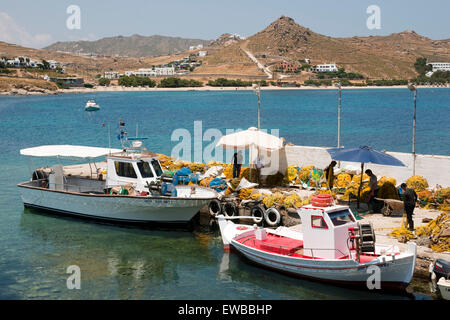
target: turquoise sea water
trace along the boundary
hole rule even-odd
[[[256,99],[252,91],[228,91],[188,92],[99,93],[91,95],[71,94],[52,96],[0,97],[1,140],[0,191],[0,298],[6,299],[385,299],[410,297],[346,289],[287,277],[249,265],[238,256],[224,254],[218,233],[145,230],[103,225],[76,220],[38,214],[30,210],[24,210],[16,184],[29,178],[28,160],[18,154],[20,149],[45,144],[73,144],[99,146],[108,146],[108,124],[110,124],[112,147],[118,147],[115,128],[120,117],[127,122],[130,133],[134,136],[135,124],[139,123],[139,135],[147,136],[146,147],[152,151],[169,154],[176,143],[170,140],[174,129],[184,128],[193,133],[194,121],[202,121],[203,132],[210,128],[217,128],[224,134],[226,129],[246,128],[257,125]],[[370,145],[375,148],[408,153],[411,149],[413,97],[407,89],[386,90],[344,90],[342,104],[342,144],[346,146]],[[297,145],[332,146],[337,145],[337,92],[333,90],[296,91],[263,91],[261,95],[262,103],[262,128],[279,129],[281,137]],[[418,96],[416,153],[450,155],[450,89],[421,89]],[[81,290],[68,290],[66,286],[66,268],[71,265],[77,265],[82,269]],[[102,108],[98,113],[89,114],[82,109],[88,98],[95,98]],[[52,163],[47,161],[33,160],[33,166]]]

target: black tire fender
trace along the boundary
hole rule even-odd
[[[259,205],[256,205],[252,207],[250,212],[252,217],[254,217],[253,220],[254,223],[258,223],[262,222],[265,216],[265,211],[263,207]]]
[[[279,225],[281,221],[281,215],[279,211],[274,207],[271,207],[265,211],[264,219],[267,225],[271,227],[275,227]]]
[[[221,204],[219,200],[215,199],[211,201],[208,206],[209,211],[212,216],[216,216],[221,214],[222,212]]]
[[[222,212],[226,217],[230,217],[237,216],[238,214],[238,210],[236,206],[233,202],[225,202],[222,207]]]

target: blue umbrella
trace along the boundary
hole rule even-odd
[[[405,166],[401,161],[392,156],[382,152],[374,150],[370,147],[366,146],[362,146],[358,148],[337,148],[327,149],[333,160],[354,162],[367,163],[371,163],[384,165],[397,166]]]
[[[370,163],[383,165],[400,166],[405,166],[401,161],[392,156],[382,152],[375,150],[368,146],[362,146],[358,148],[332,148],[327,150],[333,160],[353,162],[361,162],[361,180],[360,185],[358,191],[358,209],[359,207],[360,193],[362,184],[362,180],[364,171],[364,163]]]

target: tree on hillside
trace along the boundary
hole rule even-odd
[[[98,80],[100,86],[109,86],[110,84],[110,80],[106,78],[100,78],[99,81]]]
[[[49,70],[50,68],[50,63],[45,60],[42,60],[42,63],[38,65],[40,69],[45,70]]]
[[[415,69],[419,74],[420,75],[424,75],[426,72],[431,71],[432,71],[432,67],[431,65],[427,65],[427,58],[423,58],[418,58],[417,59],[414,65]]]

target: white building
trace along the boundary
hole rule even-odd
[[[433,72],[440,71],[450,71],[450,63],[438,62],[432,62],[434,63],[429,63],[427,64],[432,66],[432,70]]]
[[[203,44],[200,44],[196,46],[190,46],[189,49],[190,50],[202,49],[203,48]]]
[[[157,76],[170,75],[174,75],[175,73],[175,68],[173,67],[164,67],[162,68],[155,68],[155,71]]]
[[[104,72],[104,78],[109,79],[119,79],[120,75],[119,72]]]
[[[137,71],[126,71],[125,74],[127,76],[146,77],[167,76],[174,75],[175,73],[175,68],[173,67],[165,67],[159,68],[157,67],[153,69],[149,69],[141,68]]]
[[[315,67],[313,67],[311,68],[312,72],[337,72],[338,70],[337,65],[333,63],[331,64],[324,64],[318,65]]]
[[[207,55],[207,51],[199,51],[198,54],[199,57],[203,57]]]
[[[50,64],[50,68],[52,69],[56,69],[60,64],[60,63],[54,60],[48,60],[46,61]]]

